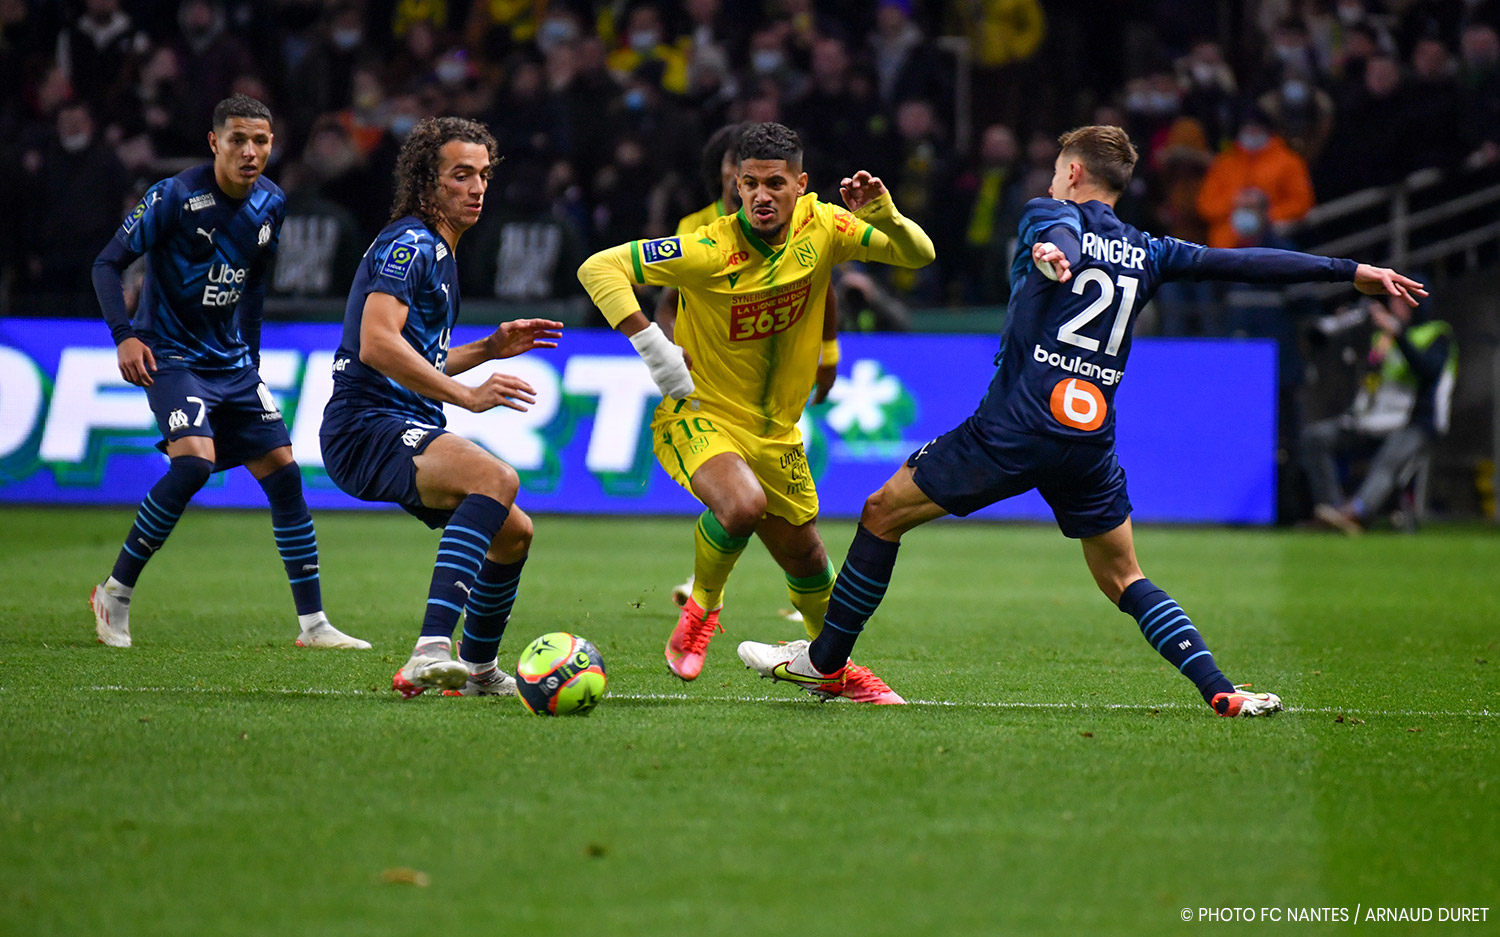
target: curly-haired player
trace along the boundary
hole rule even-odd
[[[537,319],[509,321],[486,338],[449,350],[449,339],[460,308],[455,250],[461,235],[478,221],[496,159],[496,141],[480,122],[448,117],[422,120],[407,137],[398,156],[393,219],[365,253],[348,296],[341,343],[333,365],[335,389],[325,410],[320,437],[328,474],[343,490],[363,500],[395,502],[433,528],[443,528],[420,634],[410,659],[393,677],[393,688],[408,699],[434,686],[465,695],[513,695],[514,680],[497,668],[497,653],[532,537],[532,520],[514,504],[520,482],[514,469],[469,440],[445,431],[444,402],[480,413],[498,406],[524,411],[534,400],[532,387],[516,377],[495,372],[473,387],[451,377],[486,362],[557,344],[562,323]],[[452,634],[461,613],[466,617],[459,661],[452,658]]]

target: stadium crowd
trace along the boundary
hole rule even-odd
[[[782,120],[804,135],[813,187],[835,200],[839,175],[863,167],[885,178],[904,211],[932,235],[940,260],[926,270],[882,272],[883,286],[910,306],[1004,303],[1016,220],[1025,201],[1046,192],[1060,131],[1087,121],[1125,125],[1142,152],[1141,169],[1119,212],[1138,227],[1216,246],[1284,244],[1313,204],[1426,167],[1468,172],[1500,161],[1500,0],[1301,0],[1080,2],[888,0],[371,0],[325,3],[318,0],[0,0],[0,173],[12,183],[12,210],[0,225],[0,311],[97,316],[88,266],[147,184],[203,159],[212,104],[234,91],[265,100],[277,118],[270,174],[290,195],[273,295],[341,296],[362,250],[387,219],[396,149],[421,115],[454,113],[486,121],[505,155],[496,197],[465,245],[464,295],[525,302],[579,295],[574,269],[595,248],[672,231],[677,219],[713,200],[699,165],[702,142],[724,122]],[[1246,303],[1199,304],[1193,293],[1161,296],[1163,332],[1231,334]],[[972,83],[964,84],[946,35],[966,38]]]

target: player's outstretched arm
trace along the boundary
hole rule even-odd
[[[1210,248],[1170,238],[1162,238],[1153,242],[1158,268],[1164,280],[1220,280],[1280,284],[1311,282],[1349,282],[1362,292],[1373,295],[1390,295],[1415,306],[1418,298],[1428,296],[1423,284],[1387,268],[1376,267],[1351,260],[1270,248]]]
[[[450,349],[444,372],[451,376],[460,374],[486,361],[513,357],[538,348],[556,348],[564,323],[543,319],[517,319],[502,324],[486,338]]]
[[[658,325],[647,320],[635,296],[629,270],[633,262],[630,244],[599,251],[584,262],[578,270],[579,280],[611,326],[627,337],[648,367],[652,378],[664,396],[673,399],[682,399],[693,393],[694,387],[685,352],[668,338]]]
[[[840,191],[846,205],[861,220],[871,225],[875,230],[863,253],[863,258],[913,269],[923,267],[935,260],[936,253],[931,239],[919,225],[899,213],[882,181],[865,170],[861,170],[842,180]]]
[[[401,334],[409,312],[406,304],[396,297],[386,293],[372,292],[366,298],[360,329],[360,361],[406,388],[430,399],[445,403],[452,403],[474,412],[483,412],[498,406],[524,411],[535,402],[535,391],[529,384],[511,375],[493,374],[477,387],[469,387],[440,372],[418,352]]]

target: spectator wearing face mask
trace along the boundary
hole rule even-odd
[[[21,308],[38,315],[97,316],[91,277],[93,258],[118,226],[127,190],[126,171],[110,147],[99,139],[91,110],[86,103],[76,100],[62,105],[56,113],[55,134],[39,148],[25,152],[22,158],[23,175],[17,193],[23,207],[21,229],[28,232],[21,245],[23,253]]]
[[[1251,111],[1242,122],[1233,144],[1214,159],[1204,179],[1197,201],[1199,214],[1208,226],[1208,245],[1214,247],[1235,247],[1237,239],[1230,221],[1238,194],[1248,188],[1263,191],[1267,198],[1267,214],[1272,224],[1281,228],[1288,227],[1304,217],[1314,204],[1313,190],[1306,162],[1272,131],[1272,123],[1262,111]]]
[[[1410,80],[1402,115],[1406,127],[1410,128],[1404,152],[1407,159],[1405,168],[1409,171],[1432,167],[1448,169],[1457,165],[1462,157],[1459,151],[1458,106],[1460,91],[1455,60],[1445,43],[1433,36],[1417,40],[1410,58]]]
[[[1289,68],[1278,85],[1257,98],[1257,106],[1266,113],[1280,131],[1287,144],[1310,165],[1316,162],[1331,135],[1335,120],[1335,105],[1331,96],[1316,84],[1313,75]]]
[[[1206,133],[1209,146],[1216,151],[1232,134],[1236,120],[1238,87],[1234,73],[1224,59],[1221,47],[1215,42],[1204,40],[1194,44],[1189,54],[1177,62],[1178,83],[1184,89],[1181,104],[1181,114],[1196,120]]]
[[[687,73],[689,40],[685,38],[674,42],[667,32],[660,10],[650,3],[634,7],[630,12],[621,39],[621,45],[609,54],[607,64],[609,70],[621,79],[655,63],[661,89],[676,95],[685,94],[688,89]]]

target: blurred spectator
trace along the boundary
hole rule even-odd
[[[1024,167],[1005,195],[1005,213],[1000,226],[1008,238],[1016,235],[1020,218],[1026,203],[1034,198],[1047,197],[1055,169],[1055,162],[1059,152],[1058,144],[1052,135],[1041,131],[1034,131],[1029,137],[1026,146]]]
[[[1264,61],[1251,85],[1251,89],[1258,94],[1275,87],[1284,74],[1293,73],[1308,76],[1321,74],[1325,69],[1326,63],[1320,62],[1305,23],[1300,17],[1288,16],[1278,22],[1272,35]]]
[[[594,179],[593,190],[594,201],[593,226],[596,244],[620,243],[643,236],[648,224],[648,201],[641,197],[642,181],[656,173],[647,165],[645,148],[635,138],[627,137],[615,144],[611,161],[599,170]]]
[[[242,74],[254,72],[255,64],[246,46],[239,40],[226,32],[222,9],[207,0],[185,0],[178,9],[179,36],[174,48],[183,77],[188,99],[188,119],[191,126],[207,128],[211,125],[213,107],[229,94],[234,79]]]
[[[88,104],[75,100],[57,109],[54,132],[40,148],[28,150],[22,157],[23,181],[17,194],[22,207],[23,252],[22,291],[29,296],[33,315],[98,316],[91,280],[92,260],[113,234],[124,215],[128,184],[125,170],[111,148],[100,139]]]
[[[1457,165],[1462,157],[1457,151],[1459,143],[1458,115],[1460,91],[1456,65],[1447,46],[1439,39],[1423,37],[1416,42],[1411,57],[1411,80],[1405,96],[1401,128],[1407,131],[1406,171],[1432,167],[1449,168]]]
[[[526,0],[472,0],[467,16],[464,31],[466,45],[481,60],[492,63],[502,62],[513,53],[525,48],[538,38],[540,29],[549,21],[545,15],[547,4]]]
[[[1222,306],[1204,312],[1204,334],[1277,339],[1282,352],[1280,374],[1285,382],[1294,385],[1300,382],[1301,370],[1296,364],[1296,333],[1286,309],[1287,289],[1274,284],[1234,283],[1224,284]],[[1271,248],[1289,250],[1296,248],[1292,242],[1276,233],[1269,213],[1270,206],[1267,194],[1257,188],[1244,188],[1236,195],[1229,222],[1236,248]]]
[[[1416,462],[1427,454],[1435,438],[1448,430],[1452,395],[1456,379],[1458,352],[1450,325],[1438,320],[1424,321],[1424,306],[1413,312],[1404,303],[1377,298],[1365,301],[1378,330],[1368,358],[1372,371],[1348,412],[1310,424],[1302,433],[1301,456],[1315,502],[1316,519],[1352,535],[1362,532],[1372,514],[1381,510],[1396,488],[1413,473]],[[1367,475],[1353,498],[1346,500],[1339,478],[1338,459],[1369,457]]]
[[[1376,50],[1394,53],[1395,47],[1385,17],[1377,15],[1366,0],[1337,0],[1324,30],[1313,38],[1319,47],[1320,60],[1327,64],[1329,73],[1335,77],[1349,77],[1357,81],[1362,80],[1363,61]]]
[[[1288,226],[1301,219],[1314,204],[1313,192],[1306,162],[1272,132],[1269,120],[1263,113],[1252,110],[1243,120],[1233,144],[1215,158],[1204,179],[1198,198],[1198,212],[1208,226],[1208,246],[1231,247],[1236,242],[1231,219],[1239,192],[1247,188],[1259,189],[1267,195],[1269,217],[1274,225]]]
[[[100,108],[123,89],[127,68],[135,57],[145,52],[148,46],[147,37],[135,27],[130,16],[120,8],[120,0],[86,0],[83,14],[72,24],[59,32],[56,49],[56,63],[69,80],[76,94],[95,108]]]
[[[1202,244],[1207,238],[1207,227],[1198,213],[1197,200],[1207,170],[1213,159],[1202,126],[1193,117],[1179,117],[1154,155],[1156,162],[1148,176],[1156,211],[1150,225],[1159,233]],[[1208,314],[1203,311],[1218,303],[1215,283],[1178,280],[1161,283],[1154,301],[1159,316],[1161,333],[1168,336],[1182,336],[1206,330],[1200,318]]]
[[[1336,124],[1318,164],[1317,187],[1327,200],[1372,186],[1391,184],[1403,178],[1407,172],[1408,128],[1401,124],[1404,105],[1401,95],[1401,72],[1396,60],[1383,53],[1375,53],[1366,63],[1363,86],[1357,95],[1341,103]]]
[[[1155,152],[1155,164],[1150,175],[1156,209],[1153,228],[1167,235],[1196,243],[1204,243],[1207,237],[1207,227],[1197,210],[1197,200],[1204,178],[1213,159],[1203,127],[1193,117],[1179,117],[1170,127],[1165,138]]]
[[[921,98],[933,101],[942,107],[948,99],[947,77],[952,69],[945,69],[913,18],[911,0],[880,0],[876,15],[876,27],[869,37],[869,44],[873,57],[878,98],[889,109],[899,101]]]
[[[428,22],[416,22],[403,37],[399,47],[387,66],[384,85],[394,93],[415,92],[432,77],[439,51],[437,32]]]
[[[136,79],[118,99],[112,115],[125,139],[144,138],[151,157],[167,159],[196,157],[201,154],[204,144],[202,131],[195,132],[188,114],[188,97],[183,84],[176,53],[170,47],[157,47],[140,66]]]
[[[389,202],[382,204],[373,195],[381,190],[378,181],[363,163],[358,150],[345,126],[333,115],[326,115],[313,126],[303,157],[309,176],[306,183],[318,194],[342,206],[354,215],[363,237],[372,237],[388,220]]]
[[[815,43],[812,51],[810,87],[806,95],[788,108],[788,121],[804,140],[806,150],[805,165],[825,168],[822,177],[812,177],[809,186],[835,199],[837,178],[828,179],[831,169],[858,154],[868,154],[872,152],[871,126],[876,117],[876,111],[868,100],[857,97],[852,88],[852,70],[847,48],[840,39],[824,38]],[[878,176],[886,167],[877,163],[867,167]]]
[[[1011,232],[1001,228],[1005,190],[1018,174],[1019,146],[1011,127],[994,123],[982,131],[978,163],[958,179],[956,186],[960,201],[969,205],[964,238],[961,278],[964,302],[981,304],[1000,304],[1008,300],[1009,288],[1007,272]]]
[[[299,140],[305,138],[315,119],[321,115],[339,110],[349,104],[354,95],[354,74],[361,55],[364,32],[360,10],[351,4],[342,4],[332,8],[306,53],[287,77],[288,86],[297,90],[288,100],[287,114]]]
[[[589,253],[585,237],[565,212],[554,210],[553,199],[558,193],[548,190],[548,166],[530,163],[512,168],[502,165],[501,178],[508,176],[502,197],[488,199],[481,219],[465,237],[465,261],[461,271],[461,289],[464,295],[493,296],[505,301],[522,303],[552,300],[578,295],[583,291],[575,272]]]
[[[1127,119],[1126,130],[1147,160],[1160,144],[1179,113],[1181,90],[1172,74],[1161,71],[1133,80],[1128,84],[1125,102]]]
[[[1315,164],[1332,133],[1335,119],[1335,105],[1331,96],[1314,82],[1313,76],[1288,69],[1280,83],[1273,89],[1262,94],[1257,100],[1256,105],[1266,113],[1289,146],[1309,164]]]
[[[316,176],[302,163],[286,167],[279,184],[287,195],[286,214],[280,234],[280,247],[270,287],[273,294],[309,297],[342,296],[357,267],[365,246],[365,240],[357,220],[346,208],[326,198],[319,190]]]
[[[378,68],[371,62],[356,68],[351,77],[352,100],[348,106],[338,111],[337,117],[348,132],[361,158],[365,158],[380,145],[387,132],[387,125],[389,121],[388,106]]]
[[[1462,42],[1462,67],[1459,97],[1459,141],[1468,169],[1491,165],[1500,160],[1500,36],[1495,29],[1483,23],[1474,23],[1464,30]]]
[[[546,84],[546,77],[540,65],[534,61],[519,60],[511,72],[508,88],[485,119],[496,138],[500,153],[507,159],[535,171],[530,174],[540,178],[554,159],[573,148],[569,129],[566,123],[566,111],[558,106]],[[508,167],[508,174],[519,179],[524,174],[519,170]]]
[[[925,99],[902,101],[896,112],[897,133],[902,149],[902,157],[896,171],[883,180],[902,212],[930,234],[938,253],[938,262],[915,271],[897,268],[891,271],[892,281],[900,292],[917,299],[925,306],[947,302],[944,288],[948,274],[958,267],[956,252],[959,248],[962,219],[951,202],[957,168],[954,154],[944,139],[932,104]],[[843,154],[839,166],[847,165],[854,154]]]
[[[1216,150],[1231,137],[1235,125],[1238,88],[1234,73],[1224,59],[1222,49],[1217,43],[1205,40],[1195,43],[1190,53],[1178,62],[1179,82],[1186,89],[1181,102],[1181,113],[1196,120],[1206,133],[1209,146]]]
[[[619,78],[638,73],[643,66],[655,63],[660,67],[654,71],[661,88],[673,94],[684,94],[687,90],[687,49],[691,40],[674,43],[668,34],[660,10],[653,3],[643,3],[632,8],[628,16],[622,46],[609,54],[607,61],[608,68]]]
[[[794,66],[787,48],[789,28],[783,21],[753,32],[750,41],[750,76],[763,93],[772,90],[780,102],[788,102],[798,100],[807,90],[807,77]]]

